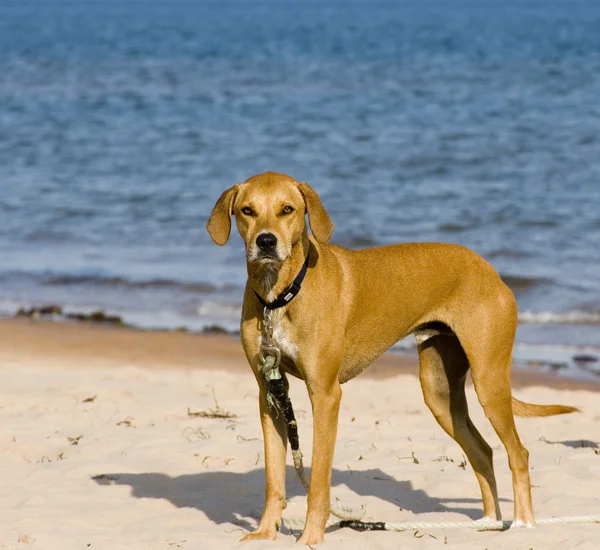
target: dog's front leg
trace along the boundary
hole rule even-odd
[[[279,413],[268,405],[266,383],[259,378],[259,397],[261,421],[264,439],[265,468],[266,472],[266,499],[265,506],[259,526],[254,532],[246,534],[239,540],[275,539],[281,524],[282,510],[286,507],[285,490],[286,457],[287,445],[287,429],[283,415]],[[283,376],[286,386],[288,385],[287,379]]]
[[[324,537],[325,526],[330,514],[330,490],[333,458],[338,424],[338,416],[342,393],[336,374],[335,378],[327,380],[307,381],[308,390],[312,406],[313,418],[313,448],[308,506],[305,528],[299,542],[309,545],[321,543]]]

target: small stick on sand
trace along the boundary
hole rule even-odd
[[[207,432],[200,428],[195,429],[188,426],[182,431],[181,436],[184,436],[184,434],[190,434],[185,436],[187,440],[191,443],[193,436],[195,436],[199,439],[204,440],[210,439],[211,435]]]
[[[135,427],[132,423],[132,422],[134,418],[130,416],[128,416],[123,420],[116,423],[117,426],[121,426],[123,425],[127,427]]]
[[[238,435],[237,438],[238,442],[244,441],[245,442],[259,440],[261,439],[256,437],[251,438],[247,438],[241,435]]]
[[[215,395],[214,388],[210,388],[212,389],[213,399],[215,403],[215,407],[207,411],[191,411],[190,407],[187,408],[187,412],[188,416],[192,417],[213,418],[229,419],[233,418],[237,418],[237,414],[222,409],[217,400]]]
[[[225,411],[219,408],[213,409],[206,411],[192,411],[188,406],[187,411],[188,416],[192,417],[211,418],[229,419],[233,418],[237,418],[237,415],[228,411]]]
[[[413,461],[413,463],[418,464],[420,463],[418,459],[415,456],[413,451],[411,454],[411,456],[399,457],[401,456],[396,457],[400,460],[407,459],[412,459]]]

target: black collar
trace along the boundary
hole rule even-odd
[[[309,255],[307,254],[306,259],[299,273],[290,286],[286,288],[283,292],[279,294],[275,300],[269,303],[267,302],[255,291],[255,293],[258,299],[265,308],[269,310],[280,308],[288,304],[301,290],[301,284],[306,274],[309,262]]]

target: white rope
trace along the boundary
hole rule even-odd
[[[382,530],[399,532],[411,530],[440,529],[472,529],[480,531],[505,530],[511,526],[513,522],[487,519],[481,519],[472,521],[448,522],[407,522],[401,523],[385,522]],[[600,515],[588,515],[586,516],[558,517],[544,518],[536,520],[537,525],[568,524],[586,524],[600,523]],[[288,526],[303,527],[305,522],[303,519],[283,519],[284,524]],[[339,526],[340,522],[336,520],[330,519],[327,523],[327,527]]]

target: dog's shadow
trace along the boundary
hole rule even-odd
[[[173,477],[160,473],[115,473],[99,475],[92,478],[100,485],[120,485],[131,486],[133,497],[140,498],[166,499],[176,506],[200,509],[212,522],[219,523],[233,523],[249,529],[253,528],[243,517],[259,517],[264,503],[265,468],[258,468],[248,472],[240,473],[221,471],[207,472]],[[342,471],[334,469],[332,475],[332,486],[345,485],[358,495],[378,497],[412,513],[441,512],[454,512],[464,514],[473,520],[482,517],[481,499],[473,498],[441,499],[429,496],[425,491],[413,489],[411,481],[399,481],[378,469],[359,471]],[[293,467],[287,466],[287,498],[307,494],[296,478]],[[452,503],[478,503],[478,508],[452,507],[447,504]]]

